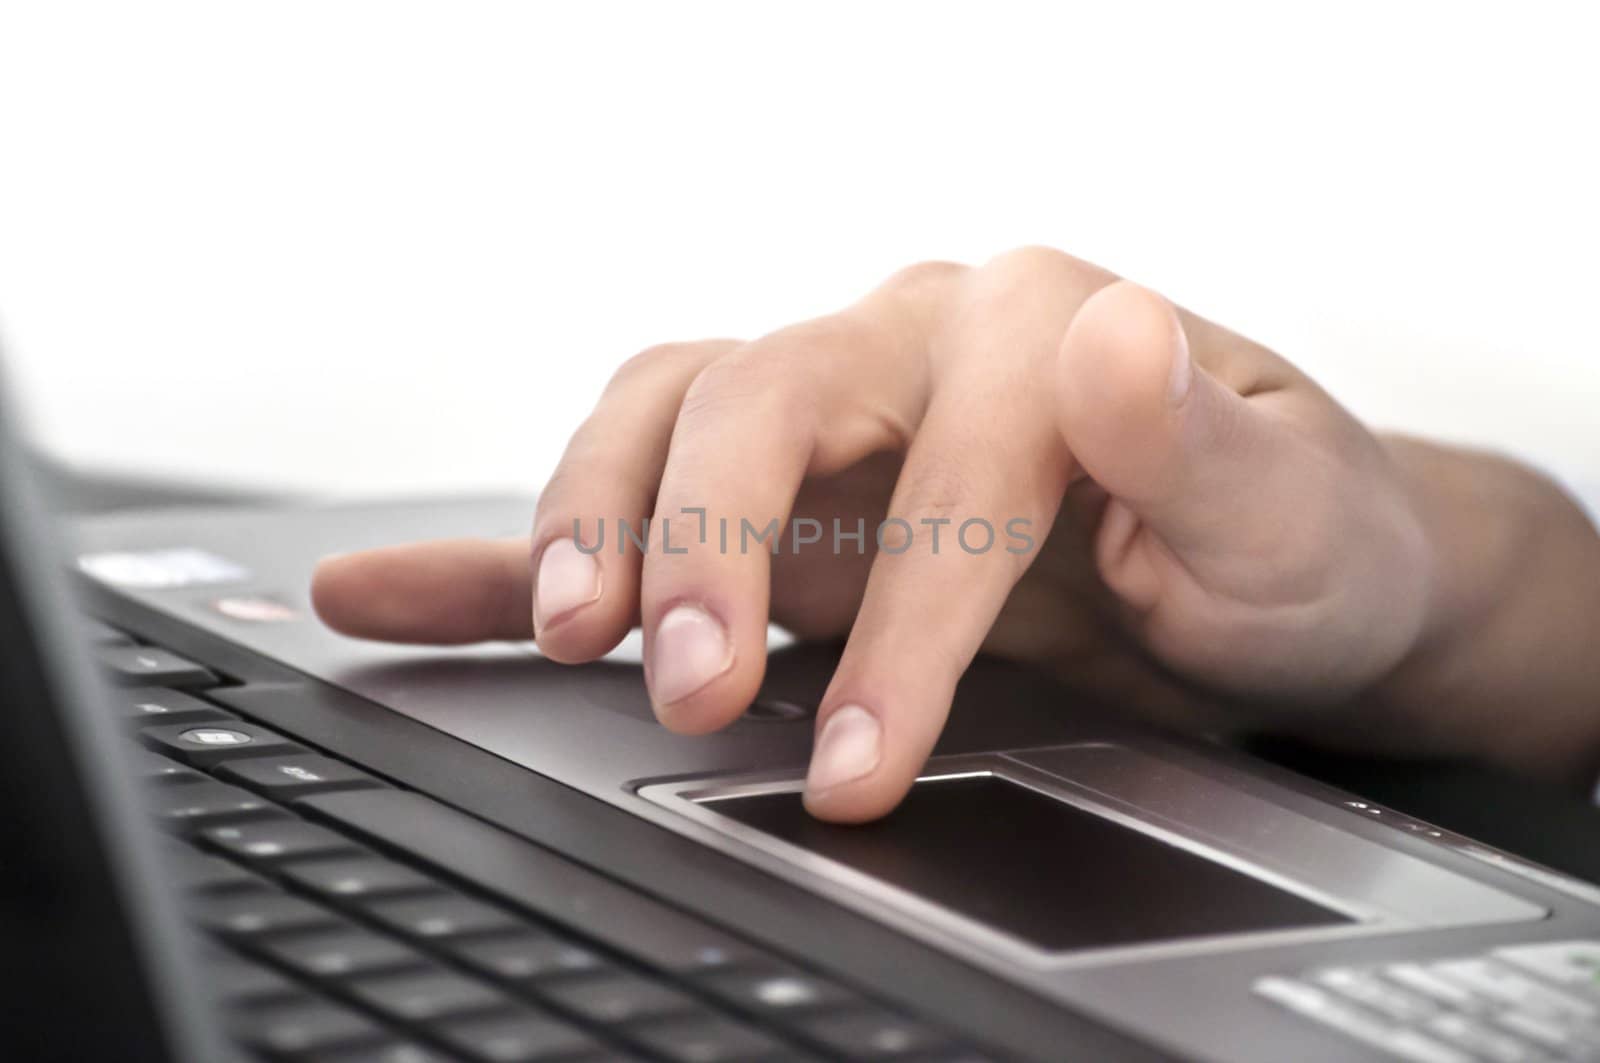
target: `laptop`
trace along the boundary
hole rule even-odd
[[[518,498],[342,506],[164,509],[53,522],[30,493],[15,440],[0,439],[0,770],[10,811],[0,885],[10,1005],[0,1011],[0,1057],[9,1060],[572,1061],[1003,1060],[1474,1061],[1600,1058],[1600,889],[1210,743],[1142,728],[1021,668],[981,659],[960,686],[949,728],[903,807],[878,824],[844,828],[808,819],[798,797],[830,650],[777,645],[762,694],[727,731],[691,739],[655,725],[630,648],[588,667],[555,666],[524,643],[438,649],[368,644],[331,634],[311,616],[306,587],[314,561],[329,553],[424,537],[512,534],[528,526],[532,501]]]

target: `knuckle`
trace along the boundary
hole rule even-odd
[[[685,395],[684,411],[704,407],[717,407],[744,402],[759,394],[772,383],[770,369],[751,359],[722,359],[707,366],[696,375]]]
[[[927,260],[904,267],[891,274],[879,287],[879,291],[900,295],[915,295],[930,289],[942,286],[962,277],[971,271],[969,267],[959,263],[939,260]]]
[[[1036,290],[1042,286],[1052,291],[1076,293],[1082,298],[1115,279],[1110,272],[1058,249],[1037,245],[1027,245],[1004,252],[987,261],[981,269],[984,289],[999,293],[1006,293],[1021,290]]]
[[[654,345],[626,359],[614,372],[606,388],[607,392],[636,385],[651,387],[678,375],[686,364],[705,359],[708,350],[731,344],[732,341],[704,341],[700,342],[671,342]]]
[[[766,352],[756,353],[752,350],[745,356],[720,359],[701,370],[687,390],[679,415],[679,423],[723,419],[731,414],[758,411],[763,418],[780,418],[779,423],[791,423],[805,414],[810,406],[805,391],[790,368],[789,360]]]
[[[955,348],[984,347],[983,337],[999,331],[1013,334],[1013,347],[1023,352],[1017,355],[1018,365],[1033,367],[1053,353],[1067,324],[1093,293],[1118,279],[1113,274],[1060,251],[1048,247],[1026,246],[998,255],[979,268],[964,287],[961,300],[945,326]]]
[[[662,360],[672,357],[681,345],[669,343],[653,346],[633,355],[620,364],[613,374],[609,386],[614,387],[660,371]]]
[[[1089,264],[1061,250],[1043,245],[1024,245],[1003,251],[985,262],[982,268],[989,273],[1016,272],[1030,274],[1042,272],[1070,272],[1090,268]]]
[[[925,520],[964,519],[974,493],[974,483],[967,470],[952,462],[944,462],[937,466],[923,469],[911,475],[902,488],[895,514],[915,526]]]
[[[1032,501],[1021,501],[1020,508],[1009,509],[985,490],[985,470],[953,458],[910,474],[902,483],[890,515],[905,521],[911,528],[911,555],[939,554],[984,557],[986,566],[1000,565],[1014,580],[1032,561],[1025,553],[1007,549],[1008,521],[1015,516],[1028,518],[1028,527],[1038,528],[1038,513]]]

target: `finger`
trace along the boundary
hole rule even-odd
[[[933,355],[937,368],[933,399],[896,485],[888,521],[906,520],[910,546],[897,551],[887,537],[875,560],[845,651],[819,711],[817,737],[806,785],[805,804],[819,818],[841,821],[869,820],[891,810],[913,783],[943,728],[955,687],[1053,522],[1073,466],[1056,426],[1048,380],[1063,332],[1085,297],[1115,279],[1104,271],[1049,249],[1024,248],[998,257],[966,277],[940,327]]]
[[[704,366],[738,345],[736,340],[714,340],[656,347],[630,360],[612,379],[589,418],[575,432],[540,498],[533,533],[533,622],[541,652],[558,661],[577,662],[599,658],[615,646],[637,622],[641,557],[623,528],[640,529],[652,510],[673,426],[687,388]]]
[[[500,540],[458,539],[393,546],[325,559],[316,568],[312,583],[312,603],[319,617],[334,630],[355,637],[396,642],[444,645],[531,637],[532,627],[527,605],[530,586],[527,539],[519,537]]]
[[[814,521],[831,534],[833,521],[839,519],[841,530],[864,533],[860,544],[841,539],[837,550],[830,541],[826,550],[782,551],[772,559],[771,594],[771,620],[799,639],[809,641],[836,641],[846,636],[856,615],[877,547],[871,533],[881,525],[904,458],[903,453],[884,450],[833,476],[808,476],[794,502],[791,522]]]
[[[674,553],[660,536],[642,571],[641,611],[645,635],[646,677],[656,714],[668,727],[689,734],[715,729],[738,717],[754,696],[764,675],[772,554],[761,534],[784,534],[800,484],[807,474],[821,476],[841,472],[875,451],[903,449],[927,401],[927,332],[948,291],[966,271],[950,263],[926,263],[901,271],[856,305],[838,314],[785,329],[718,360],[696,379],[679,413],[657,499],[654,528],[679,529]]]
[[[1057,380],[1061,432],[1083,470],[1111,495],[1096,545],[1098,566],[1109,587],[1132,608],[1156,652],[1194,678],[1227,688],[1338,691],[1341,655],[1305,654],[1306,644],[1342,646],[1351,660],[1376,659],[1386,644],[1404,644],[1391,629],[1414,621],[1398,609],[1374,624],[1369,611],[1337,607],[1364,594],[1376,600],[1420,577],[1406,568],[1415,551],[1388,548],[1413,522],[1401,499],[1386,497],[1375,463],[1384,460],[1376,443],[1326,395],[1271,353],[1181,315],[1160,297],[1135,285],[1119,282],[1086,302],[1062,341]],[[1228,372],[1251,383],[1243,395],[1206,368],[1220,353],[1189,340],[1209,327],[1207,342],[1227,344]],[[1251,663],[1241,666],[1237,646],[1251,646]]]
[[[1303,400],[1292,391],[1288,372],[1270,364],[1254,372],[1253,404],[1205,370],[1177,311],[1157,294],[1128,282],[1118,282],[1091,296],[1075,317],[1062,342],[1057,379],[1059,429],[1083,471],[1111,496],[1099,548],[1127,552],[1100,557],[1115,590],[1138,609],[1150,606],[1160,594],[1155,546],[1202,564],[1208,558],[1247,555],[1267,543],[1240,538],[1279,535],[1286,503],[1304,490],[1308,464],[1301,459],[1302,444],[1268,408],[1286,409]]]
[[[1022,534],[1041,540],[1051,525],[1067,482],[1070,464],[1047,405],[1015,392],[1004,400],[973,394],[973,388],[956,386],[936,400],[908,457],[890,508],[891,517],[908,521],[906,526],[888,525],[842,658],[819,715],[817,741],[807,779],[806,804],[815,815],[829,820],[860,821],[883,815],[905,795],[941,733],[956,686],[1034,554]],[[993,410],[1007,410],[1007,431],[993,432]],[[909,531],[911,547],[898,551]]]
[[[850,312],[795,326],[764,338],[710,365],[692,385],[675,427],[655,509],[651,550],[644,562],[641,606],[646,636],[647,680],[657,715],[671,729],[693,734],[715,729],[737,717],[755,696],[764,673],[773,551],[796,548],[789,517],[805,475],[834,471],[874,451],[900,445],[920,407],[911,351],[921,349],[879,319]],[[896,364],[905,367],[897,375],[885,369]]]

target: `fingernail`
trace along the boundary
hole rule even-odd
[[[535,627],[540,630],[574,610],[598,600],[601,594],[601,571],[595,557],[580,551],[572,538],[556,540],[547,545],[541,557],[538,571],[535,607]]]
[[[848,705],[835,711],[824,725],[814,750],[807,779],[807,791],[818,793],[869,774],[876,768],[881,757],[881,726],[875,716],[860,706]]]
[[[652,644],[650,675],[651,688],[657,705],[665,706],[680,701],[699,690],[728,669],[732,662],[732,648],[723,625],[708,611],[696,605],[682,604],[671,609],[658,624]]]
[[[1169,404],[1173,406],[1181,405],[1191,389],[1193,378],[1193,365],[1186,334],[1179,322],[1177,327],[1177,342],[1169,377],[1168,398]]]

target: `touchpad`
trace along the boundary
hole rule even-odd
[[[780,875],[959,951],[974,949],[1043,967],[1115,962],[1129,951],[1172,942],[1188,950],[1235,947],[1236,943],[1339,938],[1387,928],[1449,927],[1544,918],[1547,908],[1434,860],[1435,848],[1359,818],[1265,784],[1237,785],[1225,766],[1182,765],[1143,750],[1105,742],[1042,749],[935,758],[899,807],[881,821],[852,827],[813,820],[801,803],[802,780],[788,773],[689,779],[644,784],[640,796],[685,815],[698,837]]]
[[[1347,916],[1206,857],[994,774],[921,780],[898,809],[883,820],[860,827],[821,823],[805,812],[798,792],[785,791],[713,798],[704,804],[719,814],[940,905],[1049,953],[1203,936],[1349,923]]]

